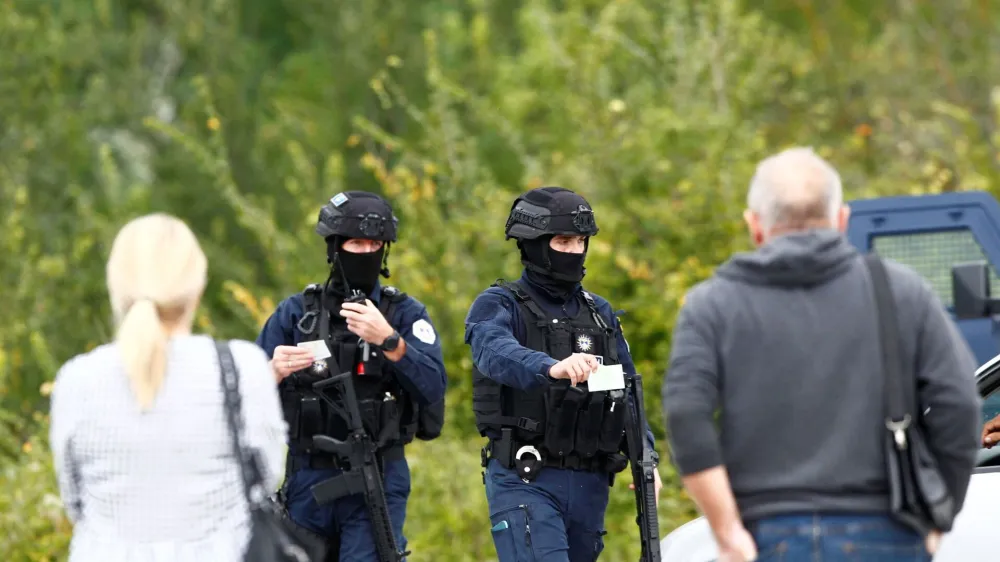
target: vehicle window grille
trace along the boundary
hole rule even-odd
[[[890,234],[875,236],[872,241],[872,246],[875,252],[884,257],[909,266],[929,281],[934,291],[946,306],[952,307],[951,270],[953,265],[964,262],[983,260],[988,261],[984,250],[969,229],[933,232]],[[991,284],[995,292],[1000,290],[1000,278],[991,267]]]

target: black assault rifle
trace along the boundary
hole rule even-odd
[[[322,399],[348,423],[348,438],[343,441],[324,435],[313,436],[312,443],[315,450],[336,455],[349,463],[348,469],[336,476],[312,486],[311,491],[317,503],[323,505],[341,497],[356,494],[363,494],[373,532],[373,536],[379,558],[383,562],[400,562],[411,552],[401,552],[396,545],[383,488],[383,481],[375,444],[364,428],[351,371],[314,383],[313,387]],[[344,408],[325,395],[324,388],[339,384],[343,391]]]
[[[636,374],[628,377],[627,385],[632,392],[626,394],[626,398],[631,401],[626,413],[626,434],[629,462],[634,482],[637,510],[636,522],[639,527],[642,546],[640,562],[660,562],[661,558],[660,553],[654,472],[656,469],[652,451],[646,438],[646,426],[641,375]]]

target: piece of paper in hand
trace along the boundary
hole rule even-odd
[[[322,340],[315,340],[313,341],[303,342],[297,343],[298,347],[304,348],[309,350],[313,353],[314,361],[317,361],[328,358],[332,355],[327,346]]]
[[[624,373],[621,365],[612,365],[608,366],[602,365],[588,378],[588,390],[592,392],[623,389],[625,388]]]

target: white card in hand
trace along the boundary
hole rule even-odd
[[[316,340],[312,341],[297,343],[298,347],[308,349],[314,355],[314,361],[317,361],[328,358],[332,355],[327,346],[322,340]]]
[[[599,391],[616,390],[625,388],[624,373],[621,365],[612,365],[608,366],[602,365],[588,377],[588,390],[594,392]]]

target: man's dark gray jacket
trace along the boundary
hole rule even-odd
[[[736,255],[688,293],[673,332],[672,351],[662,394],[673,458],[683,476],[725,464],[744,520],[799,511],[876,512],[888,510],[884,446],[884,397],[876,316],[868,274],[860,253],[834,230],[816,230],[779,237],[754,252]],[[962,504],[979,447],[981,402],[974,384],[975,359],[942,305],[923,278],[902,264],[886,261],[898,312],[904,368],[916,374],[926,436],[959,508]],[[720,413],[716,431],[714,412]]]

